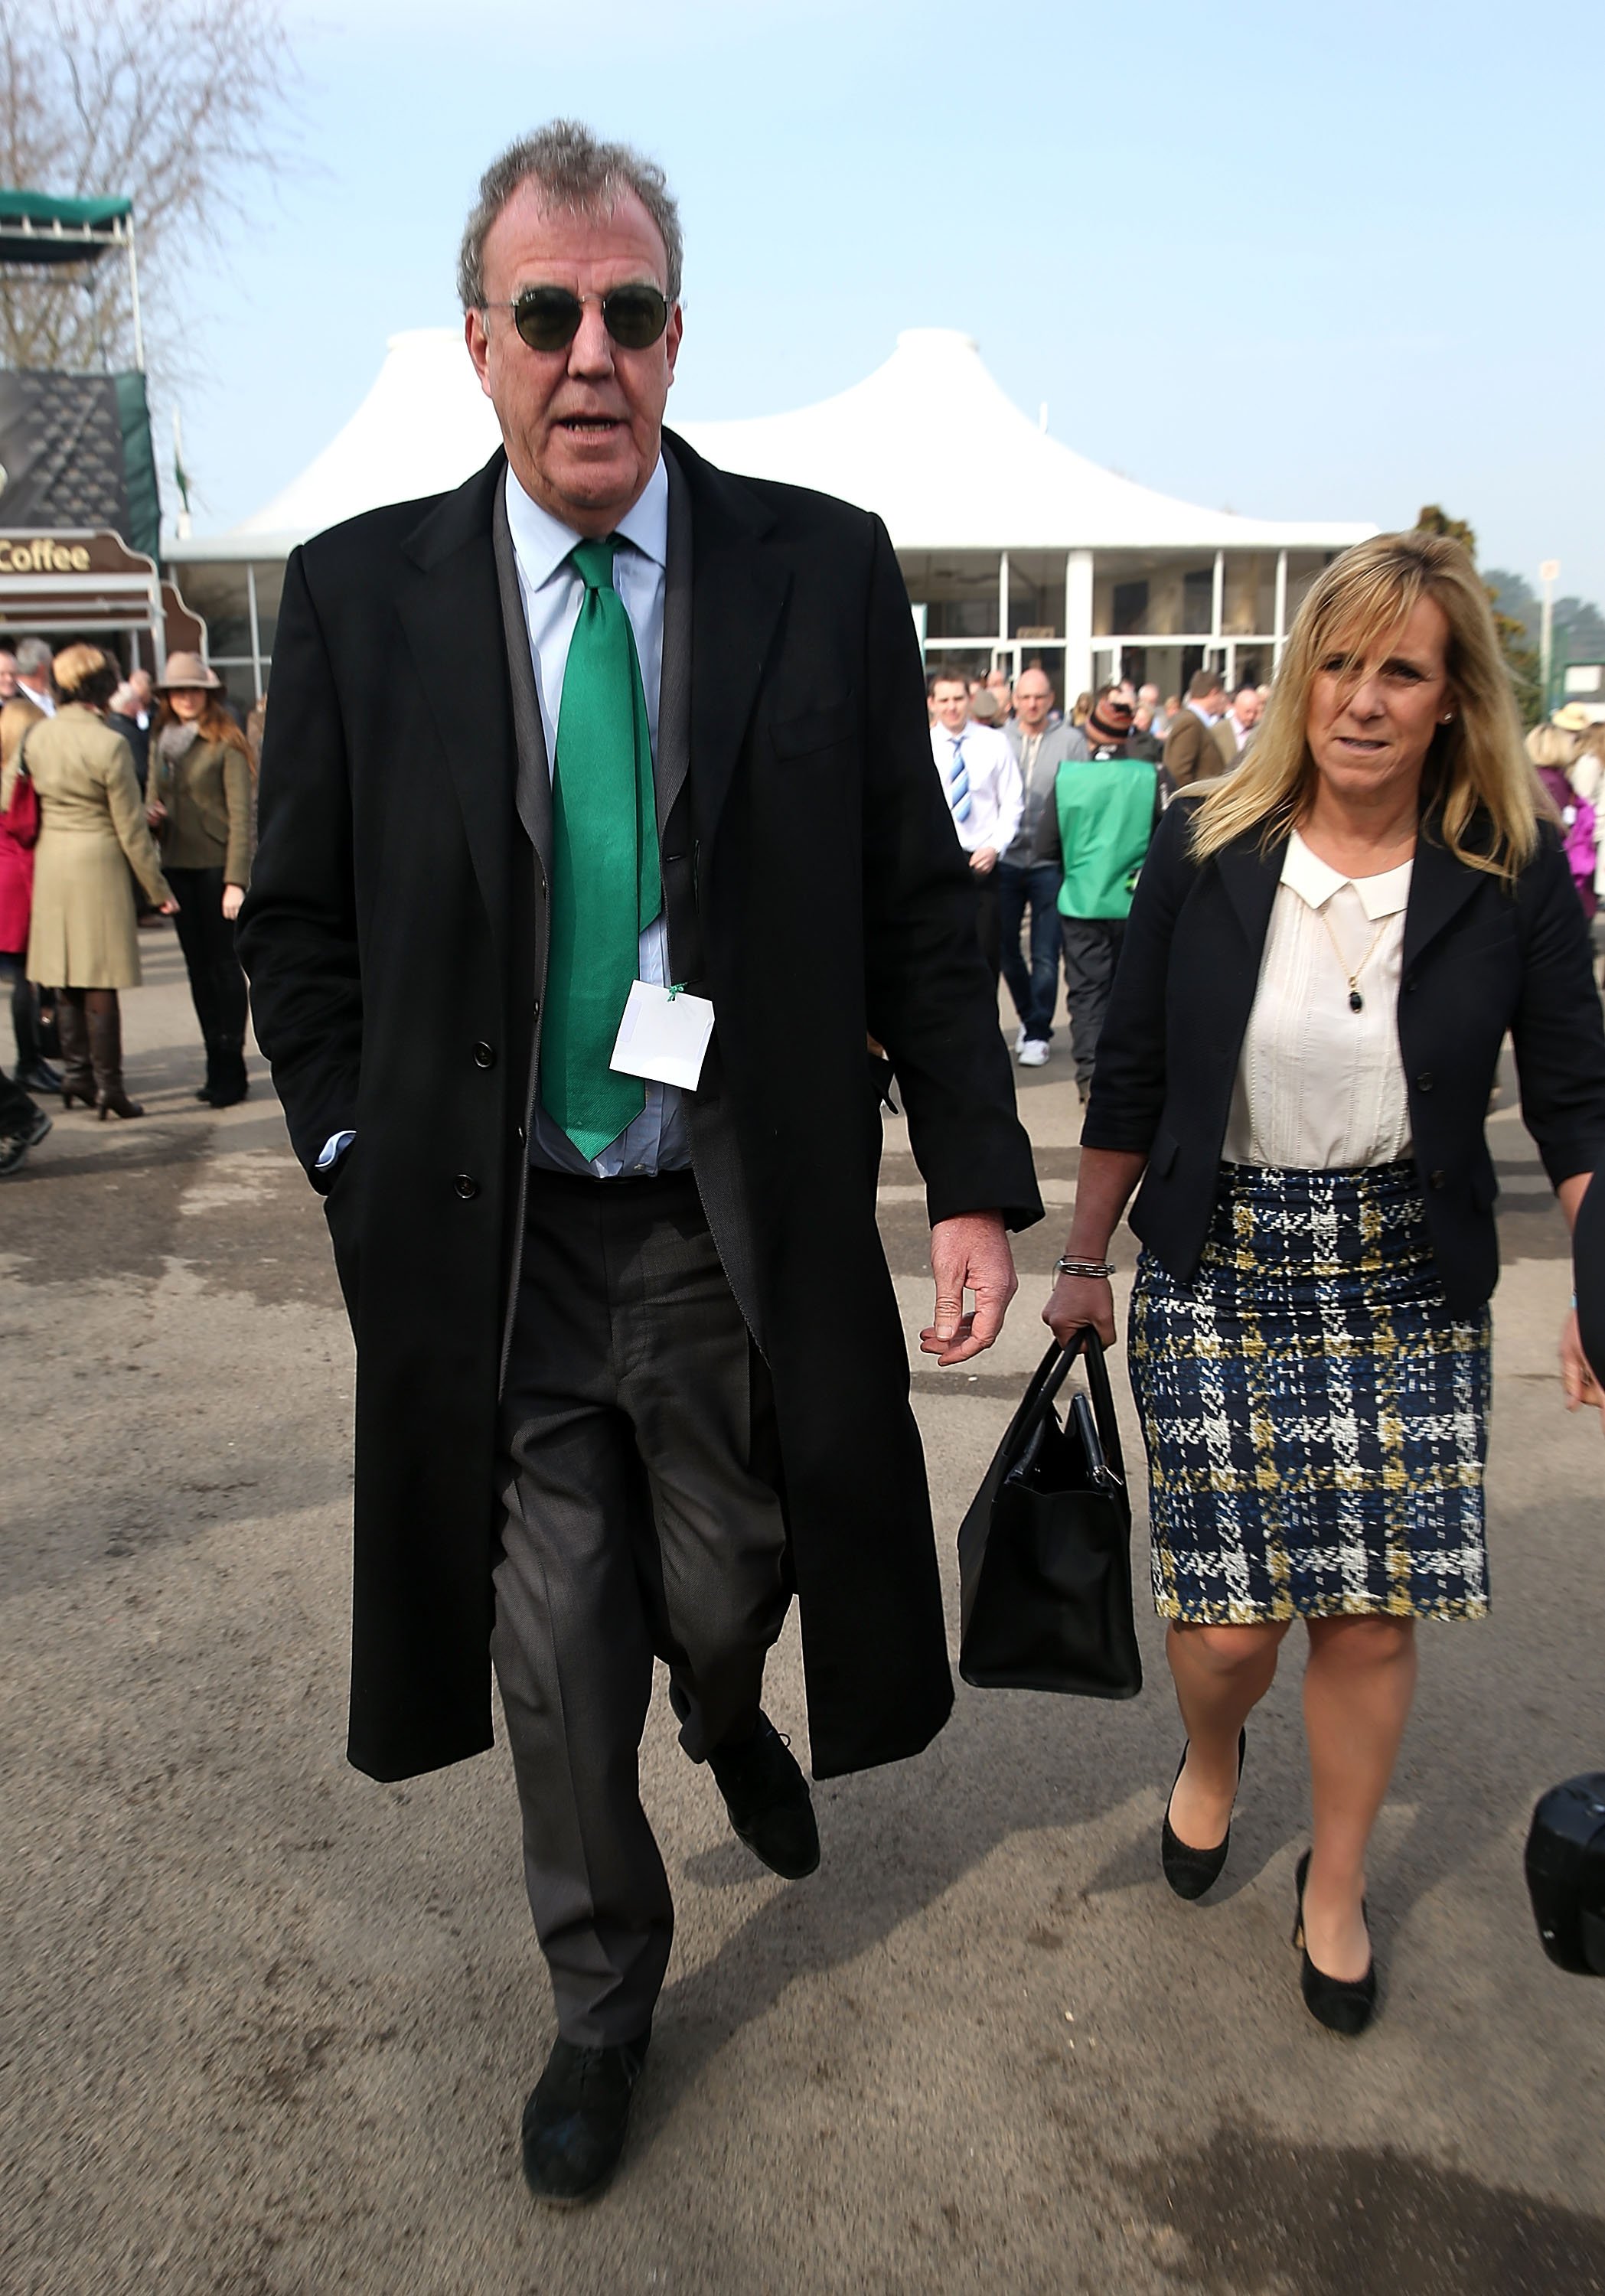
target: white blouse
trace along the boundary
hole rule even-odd
[[[1412,1146],[1405,1085],[1397,1036],[1397,1005],[1412,862],[1378,875],[1349,880],[1318,858],[1295,830],[1290,839],[1264,951],[1257,993],[1241,1051],[1223,1154],[1231,1162],[1309,1169],[1355,1168],[1399,1160]],[[1351,1007],[1351,973],[1362,1007]]]

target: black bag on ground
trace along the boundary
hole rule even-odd
[[[1525,1864],[1530,1898],[1544,1949],[1552,1960],[1568,1972],[1605,1977],[1605,1773],[1581,1774],[1550,1790],[1536,1804],[1527,1844]]]
[[[1131,1513],[1110,1390],[1101,1342],[1086,1327],[1064,1349],[1053,1346],[1039,1366],[961,1527],[958,1542],[962,1595],[961,1677],[974,1687],[1016,1687],[1111,1699],[1135,1696],[1143,1682],[1134,1620],[1130,1556]],[[1085,1353],[1091,1393],[1072,1391],[1062,1425],[1053,1401],[1077,1356]]]

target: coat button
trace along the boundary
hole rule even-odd
[[[1425,1071],[1419,1073],[1415,1080],[1417,1088],[1423,1093],[1432,1091],[1434,1085],[1434,1078],[1431,1072]]]
[[[1441,1191],[1446,1185],[1445,1173],[1441,1169],[1435,1169],[1429,1176],[1430,1187],[1437,1191]]]
[[[488,1070],[494,1067],[496,1056],[493,1046],[487,1042],[482,1040],[475,1043],[472,1048],[472,1057],[476,1067],[481,1070]]]
[[[454,1184],[455,1195],[463,1201],[471,1201],[480,1193],[479,1184],[473,1177],[466,1173],[460,1173],[455,1177]]]

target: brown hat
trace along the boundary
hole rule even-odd
[[[157,690],[165,693],[178,688],[220,690],[223,683],[198,652],[175,652],[168,656],[165,671],[157,683]]]
[[[1111,693],[1103,697],[1089,715],[1087,726],[1093,732],[1108,740],[1117,741],[1124,738],[1131,730],[1134,715],[1132,708]]]

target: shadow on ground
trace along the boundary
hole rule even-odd
[[[1155,2226],[1177,2236],[1184,2250],[1169,2267],[1179,2284],[1216,2296],[1261,2296],[1261,2292],[1295,2290],[1302,2296],[1350,2296],[1360,2289],[1390,2290],[1394,2296],[1590,2296],[1605,2289],[1605,2223],[1569,2209],[1409,2158],[1394,2150],[1288,2143],[1250,2122],[1223,2125],[1201,2147],[1167,2152],[1136,2170],[1116,2169]]]

